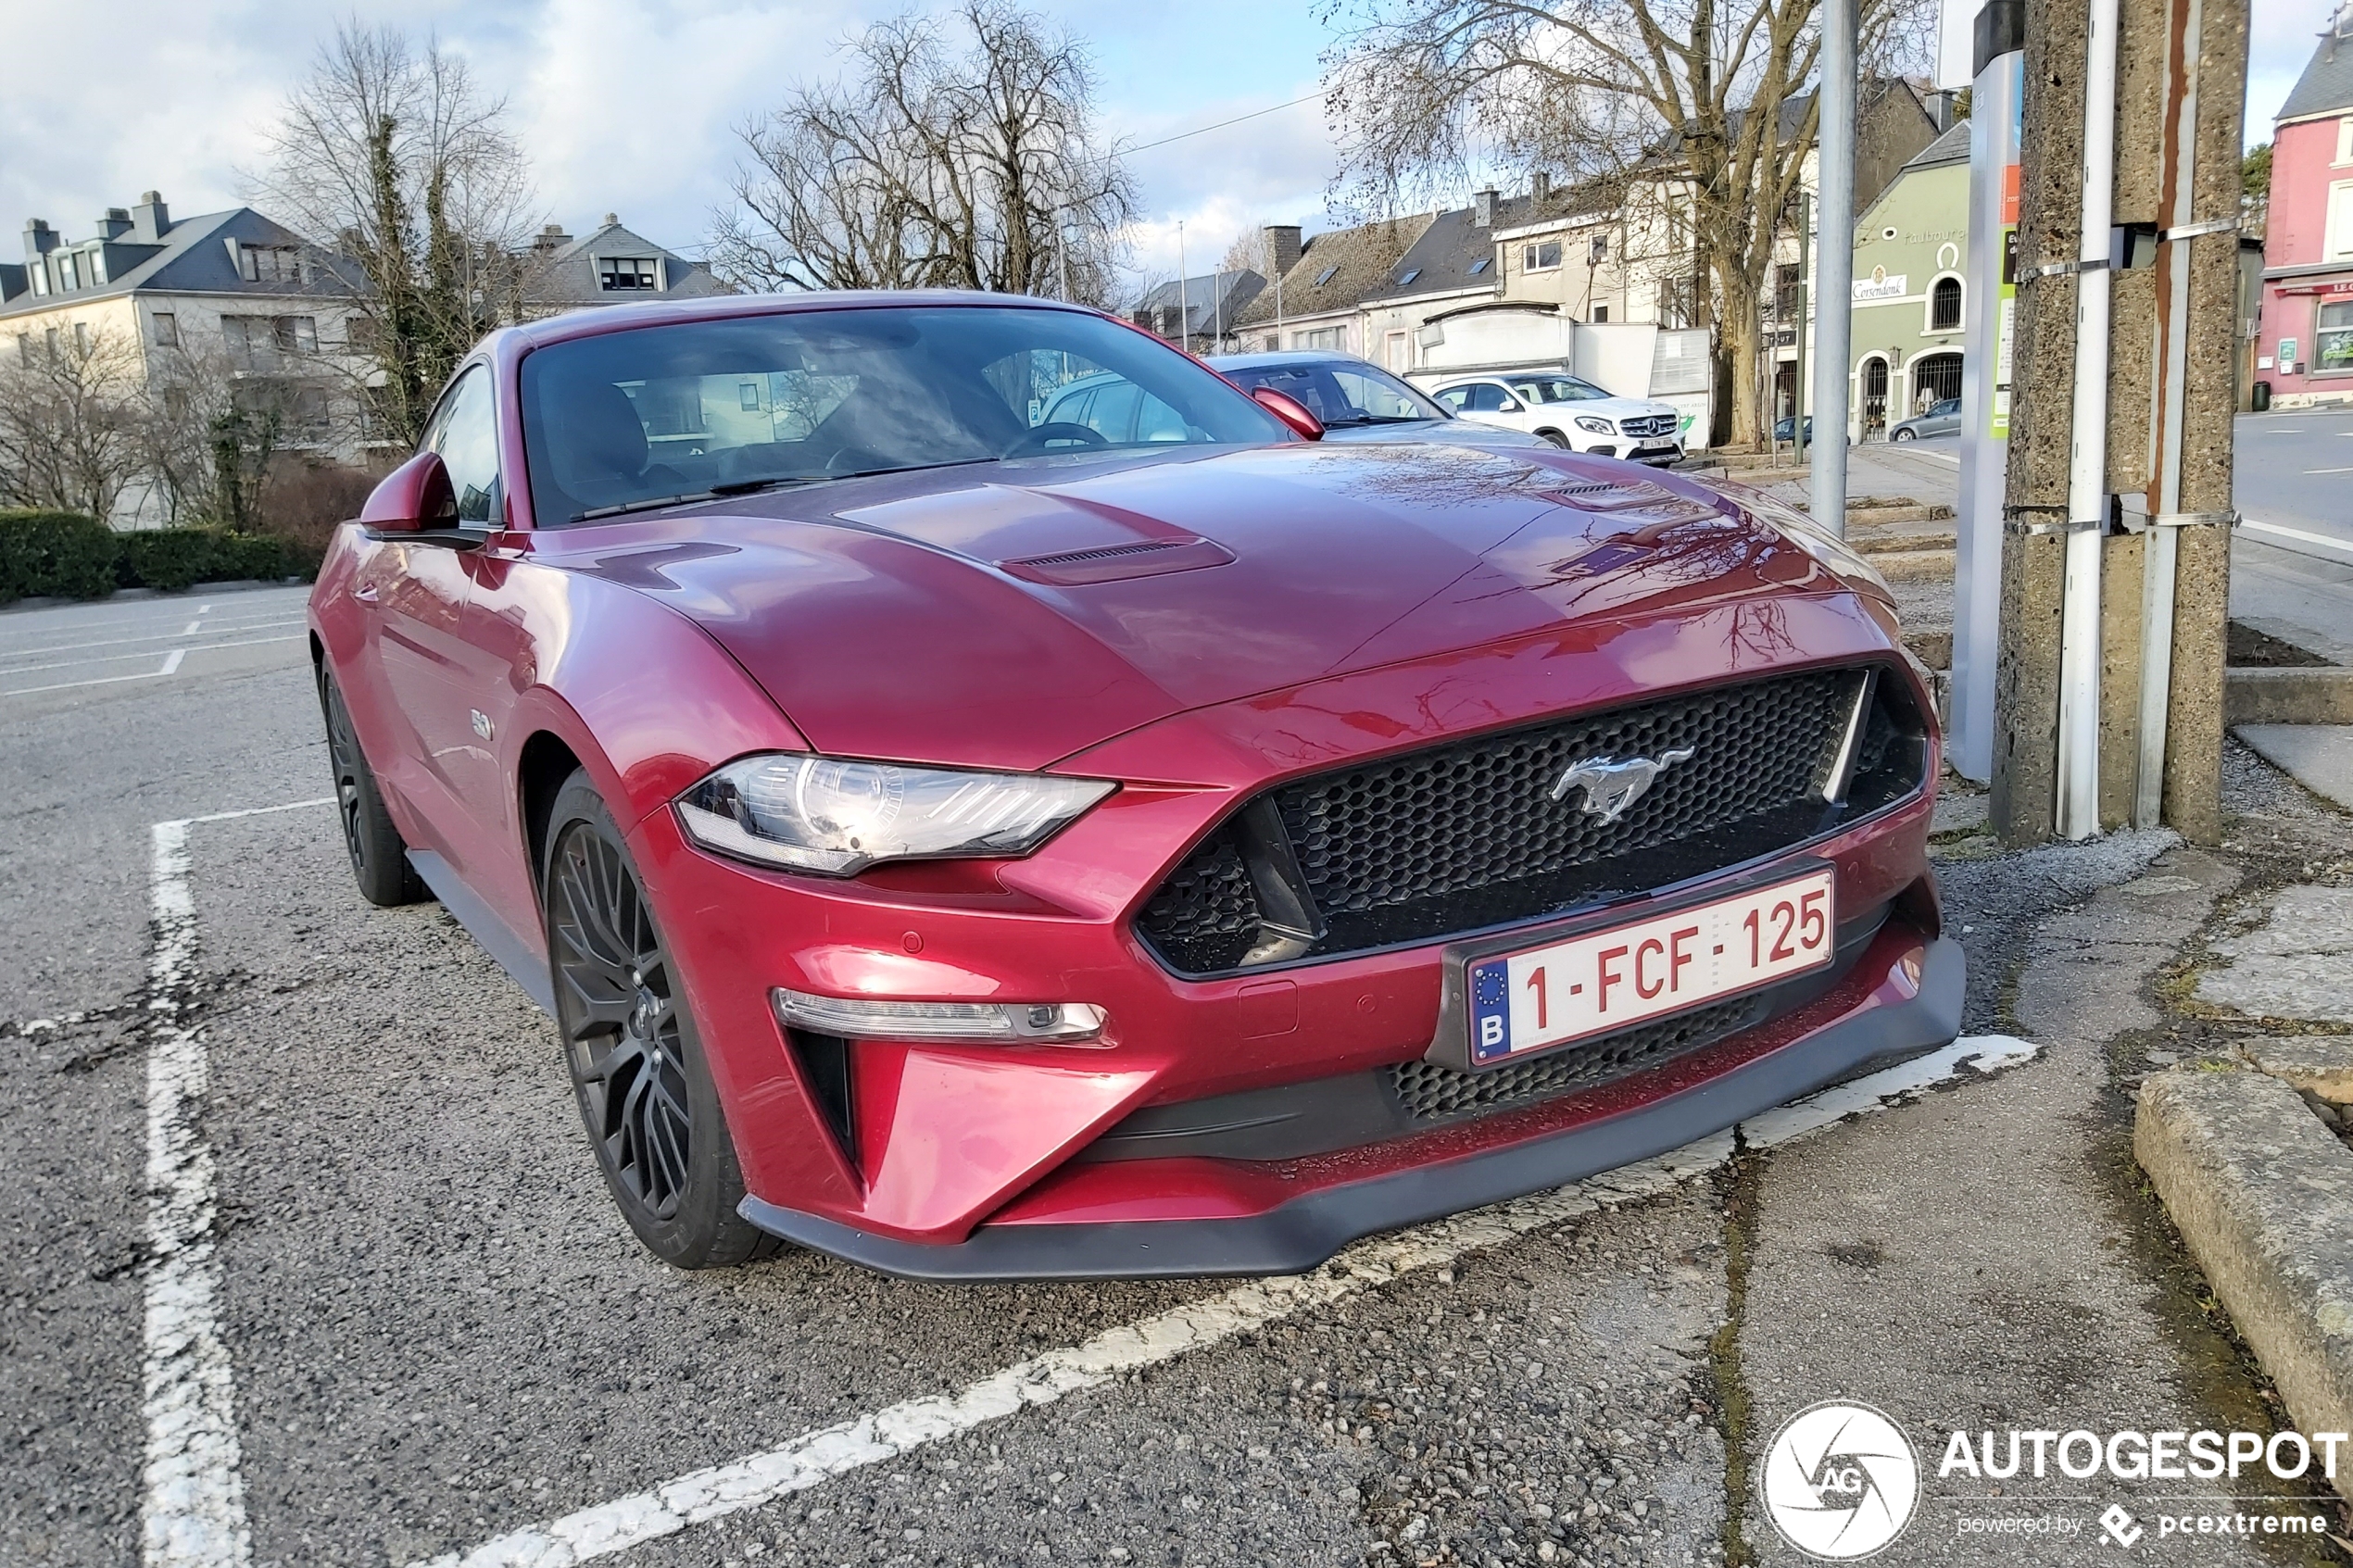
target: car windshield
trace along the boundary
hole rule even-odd
[[[1605,399],[1612,395],[1591,383],[1570,376],[1548,376],[1511,382],[1512,390],[1525,401],[1537,404],[1554,404]]]
[[[1310,409],[1327,427],[1403,422],[1449,419],[1450,415],[1412,386],[1375,366],[1362,361],[1336,359],[1312,362],[1288,361],[1227,369],[1223,373],[1245,390],[1271,389],[1290,395]]]
[[[522,362],[522,408],[533,509],[542,527],[601,517],[673,501],[870,473],[1131,446],[1261,443],[1289,438],[1276,418],[1190,358],[1138,332],[1088,313],[1042,307],[940,306],[808,310],[640,328],[559,343],[533,352]],[[1126,400],[1127,414],[1114,424],[1073,410],[1063,390],[1080,382]]]

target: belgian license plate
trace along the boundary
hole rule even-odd
[[[1475,960],[1468,965],[1470,1061],[1478,1067],[1650,1021],[1798,975],[1831,963],[1835,949],[1834,876],[1826,867],[1798,877],[1518,953]]]

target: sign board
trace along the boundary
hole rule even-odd
[[[1870,277],[1855,279],[1853,285],[1853,299],[1856,303],[1902,299],[1907,293],[1908,274],[1890,274],[1881,267],[1875,268]]]

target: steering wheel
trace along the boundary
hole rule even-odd
[[[1050,421],[1033,428],[1010,446],[1003,456],[1008,458],[1036,455],[1044,451],[1051,443],[1061,441],[1074,442],[1089,448],[1101,448],[1110,445],[1105,437],[1091,427],[1072,421]]]

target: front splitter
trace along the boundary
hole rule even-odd
[[[1965,957],[1949,936],[1928,944],[1915,997],[1848,1015],[1742,1066],[1673,1096],[1543,1138],[1320,1190],[1255,1216],[1211,1220],[982,1225],[962,1243],[929,1245],[885,1237],[748,1197],[739,1210],[751,1223],[794,1243],[906,1279],[981,1283],[1044,1279],[1237,1276],[1297,1273],[1315,1267],[1356,1239],[1561,1185],[1670,1151],[1862,1071],[1944,1046],[1958,1035],[1965,986]]]

